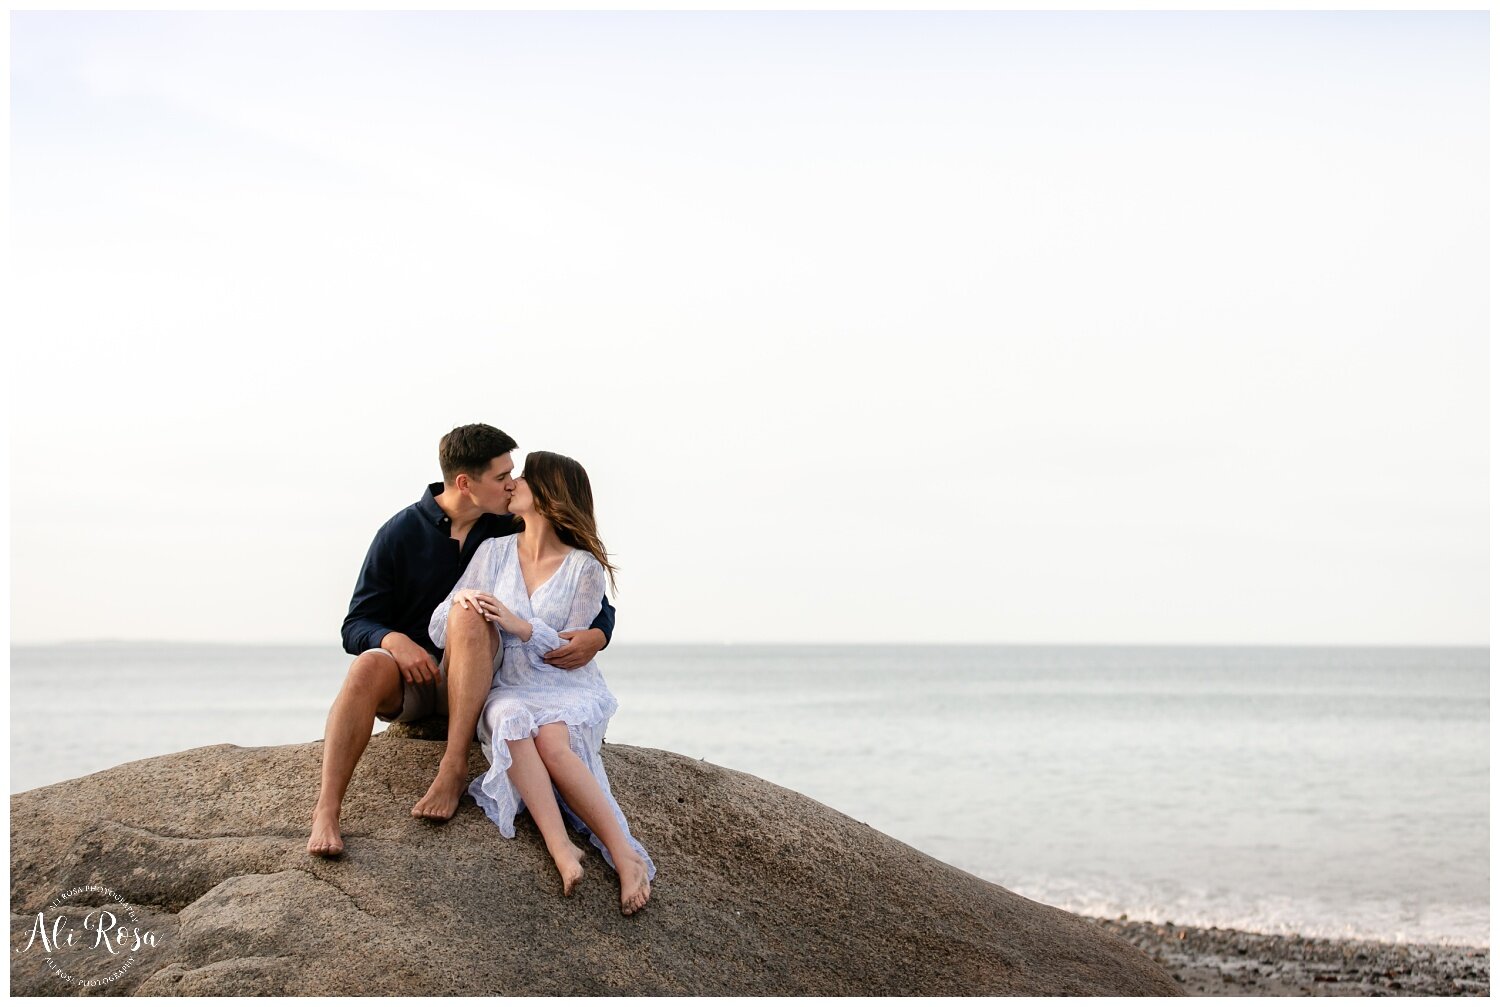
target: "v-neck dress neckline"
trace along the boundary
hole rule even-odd
[[[527,589],[524,576],[524,572],[519,556],[519,542],[517,536],[511,536],[512,542],[511,546],[516,556],[516,569],[523,594],[526,598],[529,606],[534,606],[534,598],[558,577],[572,560],[573,555],[580,550],[570,547],[570,551],[566,554],[554,572],[533,591]]]

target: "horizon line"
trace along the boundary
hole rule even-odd
[[[622,642],[627,646],[674,647],[938,647],[947,648],[978,647],[1112,647],[1361,648],[1425,648],[1488,649],[1489,643],[1386,642],[1382,643],[1314,642],[1154,641],[1134,642],[1110,641],[982,641],[858,640],[802,641],[695,640],[689,641],[634,640]],[[340,643],[302,640],[256,641],[137,638],[91,638],[36,641],[11,641],[11,648],[125,645],[164,645],[247,648],[260,647],[326,647],[342,649]]]

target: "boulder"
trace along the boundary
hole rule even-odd
[[[649,905],[633,917],[619,913],[617,878],[586,842],[585,880],[567,900],[537,831],[524,813],[508,841],[466,796],[453,820],[439,825],[409,815],[436,770],[443,744],[384,732],[373,738],[353,778],[344,809],[345,854],[329,861],[304,852],[323,743],[257,748],[218,745],[147,759],[11,797],[12,994],[267,995],[1180,995],[1172,977],[1140,951],[1084,918],[1038,903],[951,867],[804,796],[749,775],[665,751],[609,744],[602,753],[618,801],[659,868]],[[83,988],[57,978],[32,932],[60,894],[98,885],[134,908],[134,927],[152,930],[157,944],[141,947],[119,979]],[[78,975],[105,973],[112,961],[69,947],[54,954]],[[106,892],[69,895],[74,925],[86,905],[120,908]],[[477,744],[469,750],[472,775],[486,768]]]

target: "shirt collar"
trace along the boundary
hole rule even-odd
[[[445,527],[450,524],[450,520],[437,503],[435,497],[443,492],[444,485],[441,481],[429,485],[424,495],[417,503],[417,508],[429,522],[439,527]]]

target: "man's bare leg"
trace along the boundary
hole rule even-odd
[[[605,845],[614,861],[620,881],[622,913],[631,915],[643,907],[649,898],[650,886],[645,862],[630,844],[598,782],[587,766],[569,747],[567,724],[549,723],[540,728],[535,741],[536,747],[551,779],[571,809]]]
[[[342,802],[354,770],[371,736],[377,711],[390,717],[400,710],[403,700],[403,685],[399,669],[393,659],[382,653],[367,653],[355,658],[326,721],[320,790],[313,814],[312,832],[306,850],[313,855],[338,856],[344,848],[339,825]]]
[[[411,809],[411,815],[437,821],[447,821],[453,817],[466,784],[469,748],[475,737],[478,719],[493,680],[493,663],[498,645],[498,631],[475,609],[455,604],[450,611],[447,629],[447,693],[449,712],[449,731],[447,744],[435,778],[427,792]]]

